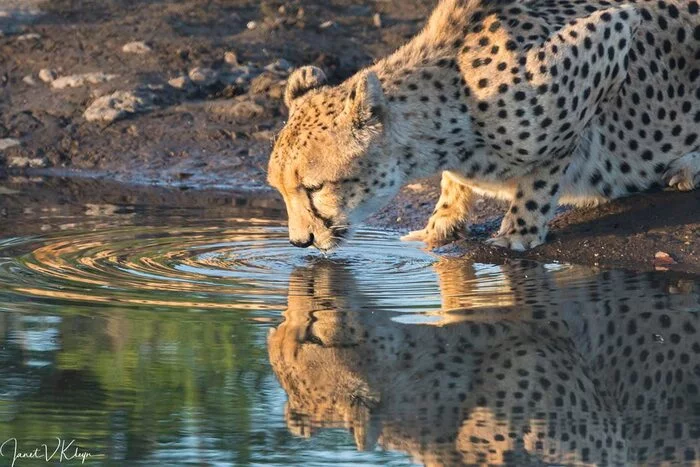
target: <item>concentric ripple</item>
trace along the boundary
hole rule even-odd
[[[286,301],[291,280],[304,280],[303,268],[326,263],[349,270],[361,289],[369,290],[379,305],[389,305],[396,299],[405,305],[409,296],[417,299],[416,306],[424,305],[423,298],[435,305],[436,283],[432,268],[433,256],[398,240],[396,235],[374,230],[362,229],[350,243],[327,257],[314,250],[298,250],[289,245],[285,228],[278,222],[258,220],[227,220],[220,225],[156,226],[126,226],[96,231],[61,233],[41,237],[8,239],[0,243],[0,283],[10,302],[35,301],[61,301],[110,306],[182,307],[208,309],[233,309],[278,310]]]

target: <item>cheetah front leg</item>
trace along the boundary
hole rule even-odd
[[[458,234],[466,225],[469,212],[473,199],[473,192],[469,187],[461,183],[448,171],[443,171],[441,182],[441,194],[437,204],[425,228],[421,230],[413,231],[400,239],[406,241],[421,241],[431,248],[446,244],[458,238]]]
[[[561,191],[559,183],[552,179],[548,169],[541,169],[519,180],[513,200],[503,220],[499,231],[494,238],[487,240],[489,244],[521,251],[541,245],[545,240],[548,230],[548,223],[551,219],[557,206]]]

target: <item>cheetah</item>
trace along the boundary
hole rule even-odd
[[[487,274],[485,283],[491,288],[496,280],[505,284],[497,304],[475,303],[485,291],[470,263],[442,258],[435,266],[442,291],[442,309],[424,316],[441,318],[429,324],[409,324],[399,319],[406,314],[378,311],[376,284],[364,289],[352,270],[338,261],[322,261],[294,271],[290,280],[289,299],[284,321],[269,333],[268,348],[272,368],[288,397],[285,418],[292,433],[308,437],[321,428],[349,429],[359,450],[370,450],[377,446],[409,453],[418,463],[429,465],[700,465],[700,284],[697,280],[656,273],[637,274],[584,268],[550,267],[524,261],[502,266],[499,275]],[[474,290],[465,292],[464,284],[474,284]]]
[[[441,195],[427,226],[404,237],[436,246],[451,241],[465,226],[476,193],[508,201],[510,205],[491,244],[521,251],[544,243],[550,221],[558,204],[591,205],[666,185],[688,191],[700,185],[700,17],[698,1],[652,0],[441,0],[421,33],[399,50],[338,85],[330,86],[322,69],[306,65],[291,74],[284,97],[290,114],[273,147],[267,181],[282,194],[288,211],[290,242],[296,246],[331,250],[350,237],[356,224],[389,203],[406,182],[442,172]]]

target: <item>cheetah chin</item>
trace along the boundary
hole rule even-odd
[[[423,31],[398,51],[336,86],[329,86],[324,71],[307,65],[291,74],[284,97],[290,118],[277,139],[269,164],[269,183],[281,192],[288,210],[290,242],[296,246],[331,250],[349,237],[354,226],[391,201],[403,184],[442,171],[442,194],[426,227],[403,237],[436,246],[453,240],[466,225],[475,193],[492,196],[511,202],[498,232],[488,243],[521,251],[544,243],[549,223],[558,204],[591,205],[667,184],[681,190],[694,189],[700,182],[698,126],[700,113],[700,15],[697,1],[576,1],[441,0]]]

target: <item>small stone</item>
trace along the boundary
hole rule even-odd
[[[218,74],[215,70],[208,68],[201,67],[197,67],[190,70],[189,75],[190,80],[198,85],[207,86],[215,83],[218,79]]]
[[[122,47],[122,51],[126,53],[142,54],[146,54],[152,51],[152,48],[143,41],[134,41],[126,44]]]
[[[257,22],[253,21],[251,21],[247,23],[247,29],[252,30],[254,30],[257,26]]]
[[[382,19],[380,14],[379,13],[375,13],[373,16],[373,22],[374,26],[378,28],[382,28]]]
[[[43,69],[39,71],[38,76],[40,80],[46,83],[50,83],[56,79],[57,77],[57,73],[55,70],[51,69]]]
[[[654,266],[663,266],[676,264],[676,261],[672,258],[670,254],[662,251],[655,252],[654,261]]]
[[[140,90],[132,91],[118,91],[109,95],[101,97],[94,101],[84,113],[84,117],[89,121],[101,121],[110,123],[136,113],[147,111],[153,106],[155,96],[152,92]]]
[[[56,79],[51,82],[51,86],[56,89],[74,88],[82,86],[86,84],[98,84],[110,81],[117,77],[117,75],[107,74],[100,72],[91,72],[93,73],[88,73],[72,75],[59,78]]]
[[[232,66],[237,66],[239,65],[238,58],[237,54],[235,52],[231,51],[227,51],[224,55],[224,62]]]
[[[46,158],[36,157],[16,156],[12,155],[7,158],[7,166],[14,168],[43,168],[48,166],[48,161]]]
[[[32,75],[28,75],[23,77],[22,81],[26,84],[30,86],[35,86],[37,83],[35,79]]]
[[[182,89],[186,89],[191,83],[189,77],[183,75],[178,77],[170,79],[168,83],[171,87],[182,90]]]
[[[335,22],[330,20],[329,21],[325,21],[318,26],[322,29],[326,29],[331,27],[335,25]]]
[[[19,41],[23,41],[38,40],[42,39],[40,35],[36,33],[27,33],[29,34],[24,34],[17,37],[16,40]]]
[[[16,139],[10,138],[2,138],[4,139],[0,139],[0,151],[16,146],[20,145],[20,141]]]

